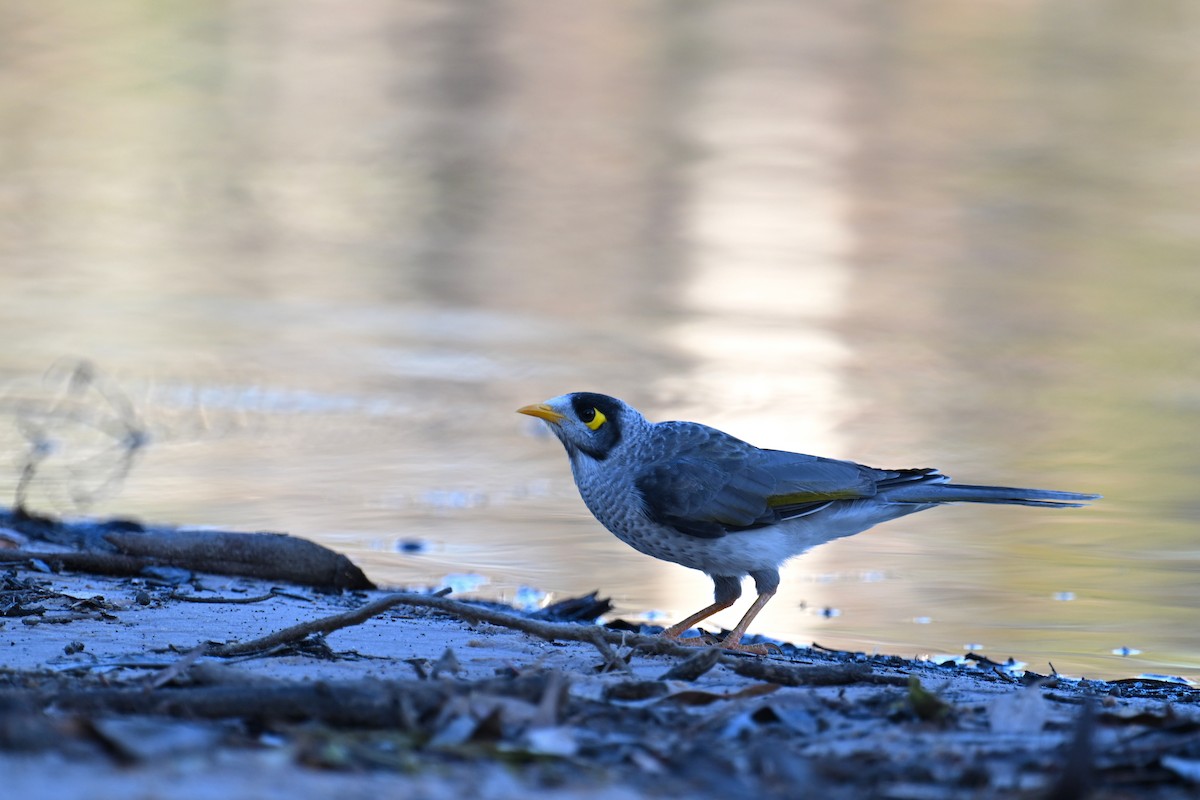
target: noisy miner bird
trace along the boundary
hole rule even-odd
[[[674,640],[697,623],[730,606],[741,596],[741,580],[748,575],[755,580],[758,597],[720,645],[726,649],[765,653],[765,648],[740,643],[750,624],[771,598],[780,583],[779,567],[787,560],[827,541],[865,531],[876,524],[953,501],[1060,508],[1080,506],[1100,495],[1046,490],[956,484],[934,469],[876,469],[852,462],[757,447],[704,424],[683,421],[651,422],[622,400],[601,394],[580,391],[517,409],[521,413],[542,419],[565,446],[578,490],[590,511],[612,534],[642,553],[702,571],[714,581],[714,603],[663,631],[663,636]]]

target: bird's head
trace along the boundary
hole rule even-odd
[[[567,394],[540,403],[521,407],[518,412],[542,419],[563,444],[572,460],[582,453],[598,461],[606,460],[621,443],[624,434],[630,425],[644,421],[639,413],[619,399],[596,393],[580,392]]]

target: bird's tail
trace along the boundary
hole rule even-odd
[[[936,503],[965,502],[1018,505],[1055,508],[1080,507],[1102,496],[1097,494],[1035,489],[931,482],[914,482],[894,486],[881,493],[881,497],[893,502],[914,503]]]

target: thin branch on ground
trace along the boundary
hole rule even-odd
[[[694,656],[697,648],[657,636],[649,636],[572,623],[544,622],[486,607],[434,595],[407,593],[392,593],[354,610],[295,625],[257,639],[213,647],[207,654],[222,657],[251,654],[299,641],[313,634],[324,634],[361,623],[398,606],[424,607],[443,612],[472,623],[487,623],[529,634],[547,641],[575,641],[595,646],[610,667],[624,663],[613,650],[612,645],[627,647],[650,655]],[[904,679],[874,674],[870,665],[856,664],[821,666],[781,663],[723,653],[719,660],[742,676],[789,685],[832,685],[869,682],[902,684]]]
[[[146,690],[158,689],[174,680],[185,672],[202,657],[206,655],[211,646],[206,642],[191,649],[183,657],[151,676],[144,686]]]
[[[282,595],[273,590],[265,594],[251,597],[240,598],[222,597],[208,597],[176,592],[171,592],[170,599],[194,603],[231,604],[252,604],[262,602]]]

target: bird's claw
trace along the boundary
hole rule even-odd
[[[685,638],[668,637],[673,639],[679,644],[692,647],[717,647],[729,651],[764,656],[783,652],[777,645],[765,643],[753,644],[743,644],[739,641],[730,642],[718,638],[710,634],[701,634],[700,636]]]
[[[727,636],[726,640],[719,642],[714,645],[729,651],[764,656],[775,654],[781,654],[782,650],[777,644],[770,643],[744,644],[740,642],[740,636],[738,641],[729,641]]]
[[[766,643],[752,644],[743,644],[739,643],[730,645],[721,642],[718,646],[731,651],[763,656],[778,654],[782,652],[778,646]]]
[[[704,647],[718,645],[720,640],[709,634],[702,634],[698,636],[683,638],[676,636],[665,636],[661,637],[682,645],[692,647]]]

